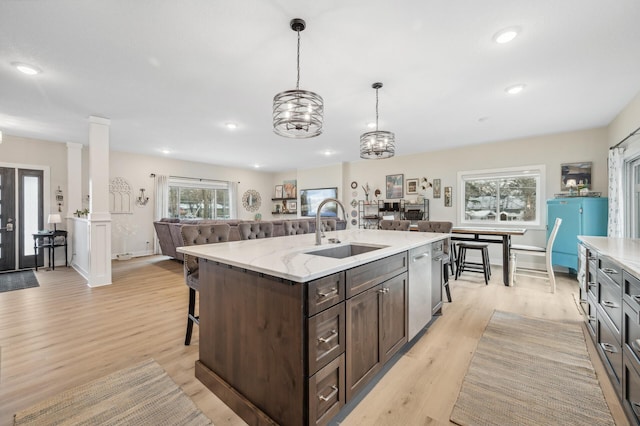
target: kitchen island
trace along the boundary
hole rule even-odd
[[[421,329],[430,322],[432,312],[441,306],[440,256],[443,241],[449,234],[367,230],[347,230],[327,233],[342,242],[315,246],[315,235],[309,234],[178,248],[180,252],[200,258],[200,342],[199,359],[196,363],[196,377],[249,424],[272,424],[293,425],[326,424],[369,383],[378,376],[385,364]]]

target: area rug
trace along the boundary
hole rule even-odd
[[[451,422],[461,425],[615,425],[605,400],[587,351],[582,329],[578,323],[566,323],[522,317],[517,314],[495,311],[479,342],[450,418]]]
[[[121,370],[99,379],[66,391],[14,415],[14,425],[211,425],[211,422],[152,358],[143,363]]]
[[[0,273],[0,293],[5,292],[34,287],[38,287],[39,285],[38,281],[33,271],[29,270],[27,271],[23,271]]]

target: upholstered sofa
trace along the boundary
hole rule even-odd
[[[241,239],[238,224],[243,223],[251,223],[254,221],[232,220],[185,219],[164,218],[158,221],[154,221],[154,227],[159,240],[160,247],[163,254],[182,261],[183,257],[182,253],[177,253],[176,248],[183,246],[180,229],[183,224],[216,224],[225,223],[230,226],[229,241],[236,241]],[[285,223],[290,222],[304,221],[308,222],[309,232],[311,233],[315,232],[315,219],[311,218],[296,218],[298,219],[278,220],[269,221],[273,224],[273,237],[286,236],[286,230]],[[336,225],[336,229],[341,230],[346,229],[346,221],[338,219]]]

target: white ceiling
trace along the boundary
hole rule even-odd
[[[380,80],[380,129],[395,132],[398,155],[607,125],[640,90],[640,1],[636,0],[406,0],[216,0],[0,0],[0,128],[5,134],[62,142],[88,143],[88,115],[111,118],[111,146],[114,150],[159,155],[166,149],[173,158],[248,168],[258,164],[267,172],[359,160],[359,136],[375,118],[375,93],[370,84]],[[273,95],[296,86],[296,33],[289,28],[290,18],[305,18],[308,28],[301,33],[301,88],[318,92],[325,100],[324,132],[320,137],[299,140],[283,138],[273,134],[271,120]],[[495,44],[491,38],[500,28],[521,26],[521,35],[508,45]],[[31,63],[44,71],[30,78],[11,66],[12,61]],[[505,95],[505,87],[522,82],[528,87],[518,96]],[[227,121],[239,124],[233,132],[224,127]]]

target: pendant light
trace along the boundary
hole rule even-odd
[[[364,159],[381,159],[393,157],[395,153],[395,136],[393,132],[378,130],[378,91],[384,84],[377,82],[372,84],[372,88],[376,89],[376,114],[375,131],[363,133],[360,138],[360,157]]]
[[[322,133],[323,117],[323,100],[321,96],[313,92],[299,89],[300,73],[300,32],[305,29],[306,25],[304,20],[297,18],[290,21],[290,26],[292,30],[297,32],[297,76],[296,89],[281,92],[274,96],[273,103],[273,124],[274,132],[281,136],[298,139],[315,137]]]

